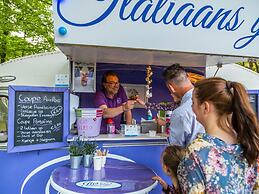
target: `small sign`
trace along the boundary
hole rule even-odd
[[[136,136],[140,135],[140,126],[138,125],[121,125],[121,128],[123,132],[124,130],[124,135],[127,136]]]
[[[115,182],[107,181],[79,181],[81,182],[77,182],[76,185],[80,187],[91,189],[102,189],[106,190],[109,189],[113,189],[120,188],[121,186],[121,184]]]
[[[29,86],[9,86],[9,97],[8,120],[8,152],[17,152],[35,150],[53,148],[61,147],[66,145],[66,137],[68,134],[69,128],[69,93],[68,88],[35,87]]]
[[[67,74],[56,74],[55,79],[55,86],[58,87],[68,87],[69,85],[69,75]]]

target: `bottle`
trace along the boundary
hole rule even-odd
[[[170,121],[172,113],[172,111],[167,111],[165,112],[166,124],[166,134],[169,135],[170,133],[170,127],[169,129],[170,125]]]
[[[152,120],[152,113],[150,109],[148,109],[147,114],[147,120]]]
[[[112,118],[108,118],[107,121],[107,134],[115,134],[116,128],[115,130],[115,125]]]
[[[167,121],[168,118],[170,120],[172,113],[172,111],[165,111],[165,115]]]

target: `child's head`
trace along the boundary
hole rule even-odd
[[[176,175],[177,173],[177,168],[180,162],[184,156],[185,152],[185,149],[179,146],[173,145],[169,145],[169,146],[165,148],[165,149],[162,153],[161,157],[161,161],[163,168],[164,172],[169,175]]]

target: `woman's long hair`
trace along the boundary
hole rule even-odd
[[[237,140],[241,145],[243,149],[243,154],[250,166],[256,163],[259,156],[259,127],[257,117],[250,104],[248,95],[243,85],[237,82],[233,82],[227,81],[221,78],[209,78],[204,80],[198,81],[195,85],[195,94],[200,104],[205,101],[209,101],[213,103],[216,109],[217,113],[219,117],[218,124],[222,129],[226,129],[226,127],[232,127],[237,134]],[[226,120],[231,118],[230,126],[226,125]]]

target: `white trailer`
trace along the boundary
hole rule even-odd
[[[59,51],[54,51],[56,52],[51,52],[33,55],[15,59],[4,63],[0,64],[0,75],[4,80],[6,76],[13,76],[15,79],[9,82],[1,82],[0,78],[0,88],[5,88],[9,85],[19,85],[40,86],[44,86],[55,87],[56,75],[60,75],[69,74],[69,62],[66,57],[63,53]]]
[[[249,69],[244,67],[237,64],[232,63],[230,64],[225,64],[221,66],[223,67],[212,66],[206,67],[206,77],[212,77],[216,76],[217,77],[221,77],[227,80],[236,81],[241,83],[245,86],[247,90],[259,90],[259,74]]]

